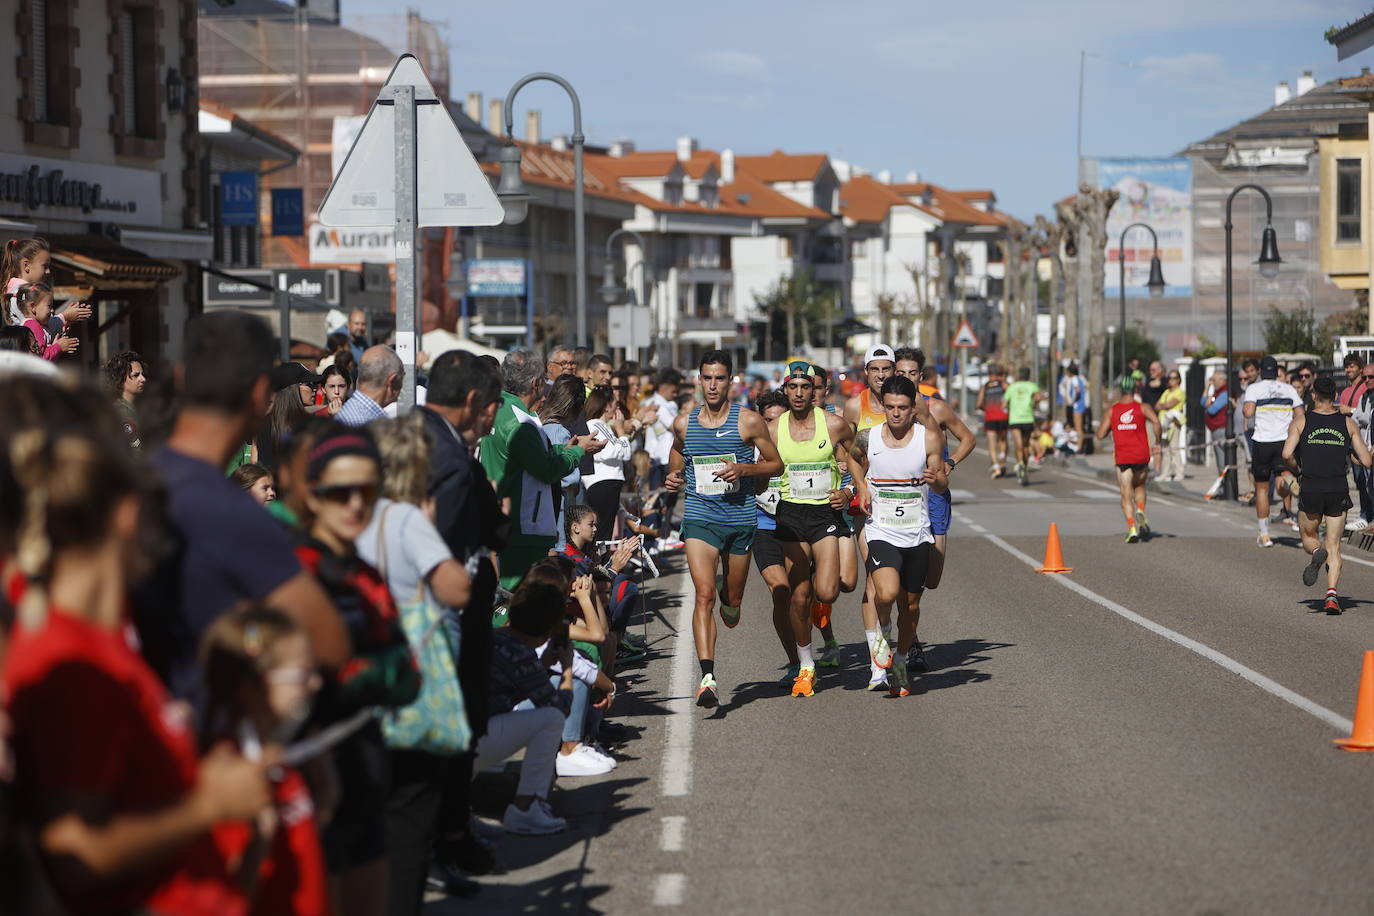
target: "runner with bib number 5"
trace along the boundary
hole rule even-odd
[[[812,697],[816,679],[815,663],[812,653],[812,600],[833,604],[840,589],[839,537],[849,530],[839,513],[852,500],[853,490],[840,488],[839,458],[848,452],[854,429],[844,418],[812,405],[817,374],[809,362],[790,362],[783,388],[790,409],[769,424],[783,468],[776,520],[776,538],[782,545],[791,593],[791,613],[800,669],[793,686],[792,696]]]
[[[915,640],[923,592],[934,542],[929,505],[931,489],[948,490],[948,471],[943,459],[944,437],[936,420],[926,411],[924,421],[917,423],[917,388],[910,379],[898,376],[885,381],[882,391],[886,420],[882,425],[859,432],[851,452],[850,468],[859,492],[859,500],[867,515],[864,529],[868,552],[866,569],[873,584],[874,608],[871,618],[865,618],[865,633],[874,661],[874,683],[881,675],[876,648],[883,638],[877,620],[897,601],[899,610],[897,651],[891,655],[889,689],[892,696],[908,696],[911,690],[906,658]]]
[[[733,366],[730,355],[717,349],[703,355],[699,368],[699,393],[705,403],[688,414],[680,414],[673,423],[673,443],[665,486],[670,491],[687,490],[681,529],[695,594],[693,633],[702,676],[696,696],[697,705],[708,709],[718,705],[718,690],[714,672],[716,629],[714,611],[719,594],[721,619],[728,628],[737,627],[757,524],[754,486],[741,487],[741,478],[757,476],[767,479],[783,469],[765,420],[757,413],[730,402]]]

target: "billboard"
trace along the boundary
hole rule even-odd
[[[524,296],[526,292],[526,259],[496,258],[494,259],[470,259],[465,263],[468,296]]]
[[[1166,287],[1165,297],[1191,297],[1192,291],[1191,161],[1182,157],[1163,158],[1103,158],[1098,160],[1098,187],[1115,189],[1120,195],[1107,217],[1106,275],[1105,288],[1109,294],[1116,292],[1120,283],[1118,247],[1122,231],[1133,223],[1146,223],[1156,231]],[[1125,239],[1126,296],[1145,296],[1153,245],[1148,230],[1136,228]]]
[[[317,222],[311,222],[308,234],[310,264],[355,264],[363,262],[395,263],[395,230],[390,227],[341,229],[322,226]]]

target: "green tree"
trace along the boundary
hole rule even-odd
[[[1154,339],[1145,334],[1140,326],[1126,328],[1125,332],[1126,360],[1139,359],[1143,371],[1153,361],[1161,359],[1160,349]],[[1111,366],[1112,374],[1118,377],[1122,374],[1123,368],[1120,364],[1120,340],[1119,333],[1110,333],[1106,339],[1106,348],[1103,352],[1103,367]]]
[[[1270,304],[1268,316],[1265,320],[1263,330],[1266,351],[1270,353],[1303,353],[1322,354],[1329,353],[1331,349],[1330,335],[1315,316],[1314,310],[1298,308],[1283,311]]]
[[[823,333],[827,321],[837,321],[839,316],[837,298],[834,291],[816,282],[809,271],[801,271],[790,276],[778,278],[766,291],[755,296],[756,305],[762,313],[770,319],[771,325],[775,330],[780,323],[784,329],[787,357],[794,355],[798,345],[811,342]]]

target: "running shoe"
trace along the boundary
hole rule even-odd
[[[703,708],[714,708],[718,706],[717,684],[713,674],[707,674],[702,677],[696,696],[696,705]]]
[[[887,671],[881,668],[871,668],[870,679],[865,689],[869,691],[876,691],[886,689],[887,685]]]
[[[996,464],[990,466],[990,477],[993,479],[1000,477],[1002,473],[1002,468]]]
[[[1018,462],[1016,468],[1016,474],[1021,486],[1028,486],[1029,480],[1029,473],[1027,465],[1023,462]]]
[[[911,648],[908,652],[906,658],[906,664],[908,669],[919,673],[925,673],[929,671],[929,666],[923,652],[923,648],[919,640],[914,640]]]
[[[1136,512],[1136,527],[1141,539],[1148,539],[1150,536],[1150,526],[1144,510],[1138,508]]]
[[[778,687],[785,690],[791,687],[800,673],[800,665],[798,663],[788,665],[783,675],[778,682]]]
[[[1353,532],[1364,531],[1370,527],[1370,522],[1360,517],[1357,517],[1347,522],[1344,527],[1346,531]]]
[[[1128,530],[1126,537],[1126,543],[1131,544],[1137,543],[1140,539],[1138,531],[1135,526],[1131,526]]]
[[[894,658],[889,675],[889,695],[893,697],[905,697],[910,695],[910,682],[905,659],[899,656]]]
[[[1324,609],[1328,614],[1337,615],[1342,614],[1342,608],[1338,597],[1333,593],[1328,593],[1325,600]]]
[[[1274,546],[1274,543],[1271,537],[1267,534],[1259,534],[1256,539],[1257,545],[1263,548],[1270,548]]]
[[[839,667],[840,662],[839,658],[840,650],[839,644],[834,641],[828,641],[816,655],[816,661],[817,667]]]
[[[823,628],[829,624],[832,609],[832,604],[817,601],[813,601],[811,611],[812,622],[815,627],[819,628]]]
[[[816,680],[816,672],[814,667],[801,668],[798,675],[795,679],[792,688],[792,697],[813,697]]]
[[[660,552],[677,551],[685,548],[685,542],[677,538],[667,538],[660,541],[658,546]]]
[[[722,621],[728,629],[737,627],[741,619],[742,607],[732,607],[722,602],[720,606],[720,612]]]
[[[1324,547],[1317,547],[1313,553],[1310,562],[1302,571],[1302,580],[1304,585],[1309,587],[1315,584],[1322,566],[1326,561],[1328,553]]]
[[[554,816],[548,802],[542,798],[535,798],[526,810],[522,811],[512,803],[507,806],[503,819],[503,824],[507,832],[520,835],[545,835],[561,832],[567,828],[567,822],[562,818]]]
[[[621,637],[621,643],[630,645],[638,649],[643,649],[647,650],[649,647],[647,639],[640,635],[627,630]]]
[[[622,641],[617,645],[616,654],[616,660],[623,662],[632,662],[645,658],[648,654],[648,650],[641,646],[636,646],[626,641]]]
[[[881,632],[878,633],[877,641],[871,649],[872,662],[878,667],[884,669],[888,668],[891,664],[892,654],[890,644]]]

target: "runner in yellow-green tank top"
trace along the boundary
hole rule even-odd
[[[792,593],[790,609],[801,669],[793,685],[793,696],[813,696],[816,676],[812,652],[812,599],[831,604],[839,594],[839,537],[848,530],[839,513],[852,500],[853,490],[839,488],[839,458],[847,455],[853,439],[853,428],[846,420],[812,405],[817,372],[808,362],[791,362],[783,388],[789,404],[788,411],[769,424],[783,467],[776,536],[783,547],[785,564]]]

